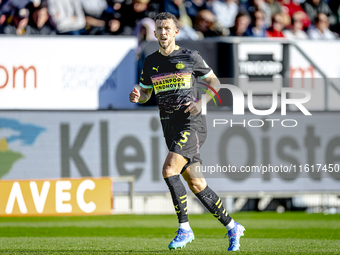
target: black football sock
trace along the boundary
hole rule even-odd
[[[229,224],[232,219],[226,211],[223,206],[221,200],[216,193],[207,186],[204,190],[194,195],[198,196],[197,197],[201,202],[213,215],[216,218],[225,226]]]
[[[164,179],[169,188],[172,198],[175,209],[179,222],[179,223],[183,223],[188,222],[187,209],[187,192],[181,180],[179,175],[175,175]]]

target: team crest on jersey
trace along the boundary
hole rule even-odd
[[[181,62],[180,62],[176,64],[176,68],[179,69],[184,69],[185,67],[185,65]]]

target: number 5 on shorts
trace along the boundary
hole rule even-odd
[[[185,131],[182,136],[184,138],[179,141],[183,143],[183,144],[187,142],[188,141],[188,137],[186,136],[190,136],[190,132]]]

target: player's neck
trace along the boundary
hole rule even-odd
[[[176,48],[176,44],[174,43],[173,42],[170,46],[165,49],[164,49],[160,47],[160,53],[165,56],[169,56],[175,49]]]

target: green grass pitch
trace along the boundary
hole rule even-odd
[[[189,219],[195,235],[195,240],[181,250],[169,251],[167,247],[170,241],[174,238],[177,225],[176,215],[160,215],[154,216],[126,215],[72,217],[38,217],[16,218],[0,218],[0,254],[172,254],[227,254],[228,239],[224,237],[226,231],[220,223],[209,214],[202,215],[191,215]],[[250,212],[232,214],[235,220],[244,225],[246,229],[245,236],[241,238],[241,246],[238,254],[340,254],[340,215],[332,215],[297,213],[288,212],[281,214],[266,212],[261,213]]]

